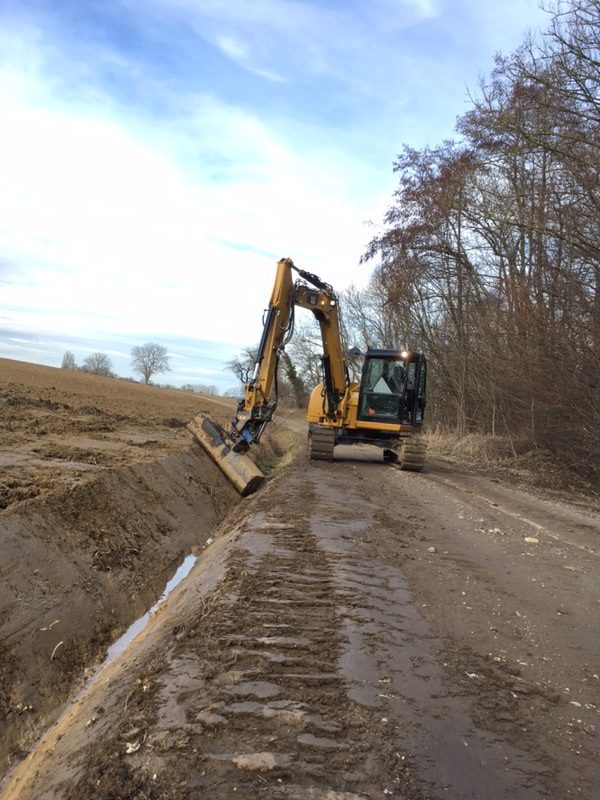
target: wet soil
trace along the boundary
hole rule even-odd
[[[130,381],[104,378],[79,372],[52,368],[0,358],[0,509],[5,509],[20,501],[49,494],[62,487],[70,488],[84,482],[99,470],[148,460],[180,449],[191,442],[185,427],[188,421],[201,411],[212,413],[221,424],[229,420],[234,401],[138,384]]]
[[[231,416],[231,402],[192,394],[0,359],[0,775],[28,752],[42,730],[55,718],[68,698],[105,655],[108,646],[155,601],[184,556],[204,546],[214,529],[239,501],[238,495],[184,427],[198,411],[208,411],[223,423]],[[276,461],[282,447],[267,441],[266,460]]]
[[[9,779],[2,800],[89,797],[146,800],[264,798],[335,800],[454,798],[468,800],[597,798],[600,779],[598,727],[600,698],[599,515],[542,498],[435,461],[420,475],[373,463],[308,463],[304,458],[257,495],[236,506],[188,576],[137,639],[71,707]]]

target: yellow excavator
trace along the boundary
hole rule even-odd
[[[424,468],[426,447],[420,435],[426,402],[426,359],[421,353],[410,350],[368,349],[365,355],[360,383],[350,380],[342,342],[338,299],[332,287],[310,272],[297,268],[289,257],[278,261],[274,286],[264,321],[263,330],[252,375],[244,386],[244,396],[240,401],[234,418],[227,432],[206,414],[199,414],[189,425],[191,431],[242,494],[246,495],[257,489],[264,477],[246,453],[251,445],[258,443],[277,406],[277,369],[280,356],[293,335],[295,306],[311,310],[320,325],[323,350],[322,363],[323,380],[311,393],[307,411],[309,455],[311,459],[333,460],[335,446],[352,445],[374,445],[383,451],[383,460],[399,463],[401,469],[419,471]]]

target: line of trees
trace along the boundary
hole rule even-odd
[[[155,342],[149,342],[142,345],[134,346],[131,351],[131,365],[134,371],[148,384],[153,375],[171,371],[170,363],[167,348]],[[113,370],[113,363],[107,354],[102,352],[95,352],[85,358],[81,367],[77,366],[73,351],[66,351],[63,356],[61,368],[68,370],[77,370],[106,377],[117,377]]]
[[[200,393],[211,396],[219,396],[219,390],[216,385],[208,384],[193,384],[189,383],[181,386],[181,391]]]
[[[77,370],[106,377],[116,377],[113,368],[112,362],[106,353],[100,352],[93,353],[86,357],[80,367],[76,363],[73,351],[65,351],[62,361],[61,368],[68,370]]]
[[[541,45],[529,38],[514,55],[498,58],[493,72],[458,123],[459,140],[420,150],[405,147],[395,163],[398,185],[381,234],[373,239],[363,260],[377,264],[366,292],[351,290],[345,298],[346,321],[364,346],[408,345],[425,349],[431,363],[430,408],[436,423],[461,435],[473,431],[524,439],[555,454],[562,461],[599,482],[600,471],[600,0],[573,1],[556,13]]]
[[[166,347],[154,342],[150,342],[143,345],[133,347],[131,351],[131,366],[146,384],[150,383],[152,377],[157,374],[171,371],[169,354]],[[114,371],[112,361],[106,353],[99,352],[93,353],[85,358],[81,366],[77,365],[74,353],[68,350],[63,355],[61,369],[79,371],[106,377],[118,378]],[[179,388],[183,391],[192,392],[215,396],[220,394],[218,386],[210,384],[189,383],[178,387],[164,384],[162,388]],[[239,387],[225,390],[224,394],[237,397],[242,393]],[[240,363],[238,358],[226,366],[231,369],[231,364]]]

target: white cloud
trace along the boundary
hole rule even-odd
[[[284,78],[272,71],[262,68],[255,64],[255,61],[249,47],[238,39],[230,35],[218,35],[214,38],[216,44],[226,56],[247,70],[259,76],[275,82],[285,82]]]
[[[4,145],[0,152],[0,244],[6,257],[21,267],[3,291],[3,305],[10,310],[13,327],[42,331],[72,331],[81,336],[110,327],[111,333],[132,334],[141,331],[185,335],[228,342],[253,341],[259,336],[261,312],[270,292],[275,260],[259,251],[291,257],[338,285],[357,275],[355,267],[368,234],[361,224],[370,209],[369,191],[356,185],[361,167],[308,146],[299,153],[255,116],[203,95],[186,98],[196,112],[181,121],[177,139],[168,140],[173,120],[148,125],[143,119],[107,111],[110,105],[84,103],[64,109],[39,75],[20,73],[16,85],[14,67],[10,75],[0,70],[0,111]]]
[[[241,62],[248,58],[248,47],[232,36],[227,36],[223,35],[218,37],[216,41],[221,50],[233,60]]]

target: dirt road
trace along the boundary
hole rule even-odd
[[[259,798],[334,800],[454,798],[465,799],[597,798],[600,775],[598,728],[600,696],[600,524],[594,514],[546,501],[437,463],[421,476],[370,463],[309,464],[301,459],[292,470],[233,511],[186,580],[134,644],[98,678],[14,773],[1,800],[61,798],[129,798],[139,800]]]

